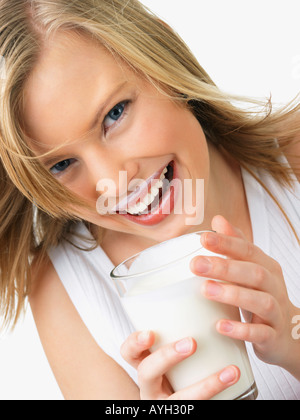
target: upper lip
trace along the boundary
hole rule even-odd
[[[131,207],[135,206],[137,204],[138,200],[141,200],[149,193],[152,186],[154,186],[150,183],[155,179],[159,180],[161,176],[163,171],[169,164],[168,162],[167,164],[162,167],[150,177],[148,179],[143,182],[138,184],[137,188],[129,195],[128,195],[122,200],[118,203],[116,207],[113,208],[112,212],[117,212],[126,211]]]

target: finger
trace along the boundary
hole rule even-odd
[[[172,400],[209,400],[236,383],[237,383],[240,378],[240,370],[235,366],[230,366],[222,371],[217,373],[202,381],[189,387],[175,393],[168,399]]]
[[[240,308],[256,315],[263,320],[263,322],[271,326],[276,326],[280,321],[280,309],[279,305],[273,296],[264,292],[218,282],[210,281],[206,281],[201,287],[202,294],[208,299]]]
[[[261,324],[251,324],[233,321],[231,320],[220,320],[216,326],[217,331],[221,334],[229,337],[235,339],[243,341],[250,342],[257,345],[262,345],[268,342],[268,343],[273,342],[276,334],[275,330],[271,327],[267,325]]]
[[[164,346],[160,348],[151,354],[141,362],[138,368],[138,379],[142,395],[148,399],[152,399],[161,392],[162,382],[163,376],[173,367],[196,352],[197,345],[196,342],[193,338],[186,338],[175,343]]]
[[[246,237],[242,231],[236,227],[229,223],[227,219],[220,215],[213,217],[212,224],[212,229],[218,233],[220,233],[229,236],[240,238],[246,240]]]
[[[149,349],[153,346],[155,339],[155,334],[150,331],[145,331],[143,332],[136,332],[130,335],[126,341],[123,344],[121,348],[121,355],[125,361],[133,367],[137,369],[142,360],[150,354]]]
[[[209,250],[218,254],[224,255],[231,259],[252,262],[262,266],[269,270],[271,272],[277,272],[277,265],[273,259],[267,255],[259,248],[252,243],[241,238],[233,237],[225,235],[212,232],[204,233],[201,237],[201,242],[204,247]]]
[[[213,279],[225,281],[230,283],[234,283],[249,288],[269,292],[274,289],[274,278],[268,270],[257,264],[249,262],[239,261],[215,257],[203,257],[195,257],[191,262],[191,269],[196,275]]]

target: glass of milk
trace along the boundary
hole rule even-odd
[[[111,277],[114,281],[120,296],[123,306],[137,331],[152,330],[156,335],[156,342],[150,351],[154,351],[161,346],[180,340],[185,337],[192,336],[197,342],[197,349],[194,355],[183,361],[169,371],[167,377],[175,392],[193,384],[223,369],[229,365],[235,365],[241,370],[241,376],[239,382],[216,396],[216,400],[255,400],[258,394],[257,389],[244,342],[223,336],[216,331],[216,323],[221,319],[241,321],[239,308],[210,301],[203,297],[200,291],[201,285],[206,279],[194,275],[190,269],[191,260],[196,256],[216,256],[224,258],[205,249],[201,244],[201,235],[205,232],[197,232],[178,237],[159,244],[143,251],[126,260],[111,272]]]

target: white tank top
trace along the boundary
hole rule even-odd
[[[122,307],[118,295],[110,278],[110,272],[114,267],[111,261],[101,247],[89,252],[79,250],[65,241],[57,247],[49,250],[49,256],[66,290],[83,321],[99,346],[113,359],[126,370],[133,380],[137,382],[136,371],[124,361],[120,355],[120,347],[125,340],[134,330],[132,325]],[[258,182],[246,171],[242,170],[244,182],[251,218],[255,244],[280,263],[283,270],[290,299],[295,306],[300,308],[300,248],[290,227],[276,204]],[[300,382],[284,369],[261,362],[256,356],[250,343],[248,350],[254,374],[259,391],[259,399],[268,400],[300,400]],[[261,170],[254,170],[255,174],[259,177],[279,201],[290,219],[297,233],[300,234],[300,185],[295,177],[293,192],[281,187],[269,174]],[[78,224],[78,231],[90,240],[86,241],[75,237],[71,240],[82,249],[90,247],[91,234],[83,224]]]

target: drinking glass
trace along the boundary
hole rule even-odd
[[[218,333],[216,329],[216,323],[221,319],[241,321],[239,308],[211,301],[204,298],[200,291],[202,283],[207,279],[194,275],[190,268],[191,260],[196,256],[216,256],[224,258],[205,249],[201,244],[201,237],[205,232],[201,231],[174,238],[149,248],[129,258],[116,267],[110,274],[117,288],[123,306],[137,331],[152,330],[156,335],[155,345],[151,348],[151,352],[165,345],[191,336],[197,341],[197,349],[195,354],[180,363],[170,370],[166,375],[175,392],[191,385],[221,370],[230,365],[235,365],[240,369],[241,377],[237,384],[222,392],[212,399],[219,400],[253,400],[257,398],[258,393],[244,342],[226,337]]]

